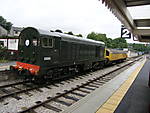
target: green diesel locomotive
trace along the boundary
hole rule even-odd
[[[22,75],[33,77],[43,78],[47,78],[58,79],[71,74],[81,71],[87,70],[93,68],[99,68],[103,66],[105,61],[104,52],[105,54],[105,44],[102,42],[89,39],[82,38],[75,36],[56,32],[52,32],[40,30],[30,27],[28,27],[23,30],[20,34],[19,39],[19,55],[17,63],[16,61],[16,66],[11,66],[12,71],[13,70],[17,70],[18,73]]]

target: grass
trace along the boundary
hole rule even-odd
[[[0,58],[0,63],[7,63],[8,61],[9,60],[1,59]]]

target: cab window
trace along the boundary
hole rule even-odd
[[[106,56],[109,56],[109,51],[106,50]]]
[[[35,39],[33,39],[33,46],[37,46],[37,40]]]
[[[42,47],[53,48],[53,39],[51,38],[42,38]]]
[[[33,46],[37,46],[38,44],[37,38],[35,37],[33,37],[33,43],[32,41],[33,45]]]

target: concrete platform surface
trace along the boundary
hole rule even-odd
[[[117,108],[114,113],[150,113],[150,88],[148,86],[149,75],[150,67],[150,60],[147,60],[147,61],[142,69],[135,80],[130,88]]]
[[[117,91],[117,90],[128,78],[137,68],[141,66],[142,68],[141,63],[144,65],[144,61],[142,60],[138,62],[132,66],[128,69],[121,73],[117,76],[108,82],[104,85],[100,87],[84,98],[80,100],[76,103],[71,106],[61,113],[93,113],[97,112],[97,111],[100,107],[101,106],[113,95],[113,93]],[[104,113],[106,113],[105,111]]]

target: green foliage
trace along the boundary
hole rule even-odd
[[[103,34],[92,32],[89,34],[88,34],[87,38],[99,41],[103,41],[105,44],[107,40],[106,34]]]
[[[8,49],[5,47],[0,46],[0,52],[6,51]]]
[[[108,48],[113,48],[113,42],[112,44],[113,40],[111,38],[107,38],[106,45]]]
[[[128,44],[124,38],[118,38],[114,39],[108,38],[107,39],[106,34],[103,34],[92,32],[89,34],[88,34],[87,38],[95,40],[104,42],[107,47],[110,48],[117,48],[118,49],[127,48],[127,47],[133,50],[140,52],[147,52],[147,54],[150,50],[150,45],[142,44],[138,44],[132,43],[134,44]]]
[[[150,46],[145,44],[138,44],[132,43],[134,44],[129,44],[129,47],[137,51],[145,52],[149,52],[150,50]]]
[[[11,22],[7,22],[6,18],[5,20],[1,15],[0,17],[0,25],[8,31],[10,31],[13,24]]]
[[[117,38],[113,40],[112,41],[112,46],[113,44],[112,48],[127,48],[128,45],[127,44],[126,40],[123,38]]]
[[[0,59],[0,63],[8,63],[8,60],[2,59]]]
[[[83,37],[82,34],[79,34],[75,36],[82,37]]]
[[[10,22],[6,22],[6,24],[5,29],[9,31],[10,31],[13,24]]]
[[[74,35],[71,31],[66,34],[73,35]]]
[[[107,39],[106,34],[97,33],[93,32],[89,33],[91,34],[88,34],[87,38],[95,40],[104,42],[108,48],[119,48],[119,49],[123,48],[127,48],[127,43],[125,39],[121,38],[117,38],[113,40],[114,39],[108,38]]]
[[[56,30],[55,31],[55,32],[64,33],[60,30],[58,29]]]
[[[5,47],[0,46],[0,61],[3,60],[5,60],[5,57],[7,53],[6,50],[7,52],[7,48]]]
[[[79,37],[83,37],[82,34],[78,34],[78,35],[72,33],[74,32],[70,31],[68,32],[64,32],[64,34],[74,35],[75,36]],[[56,30],[55,31],[56,32],[63,33],[62,30],[58,29]],[[53,30],[49,30],[52,32],[55,32]]]
[[[79,37],[83,37],[82,34],[78,34],[78,35],[72,33],[74,32],[70,31],[65,33],[66,34],[73,35]]]

